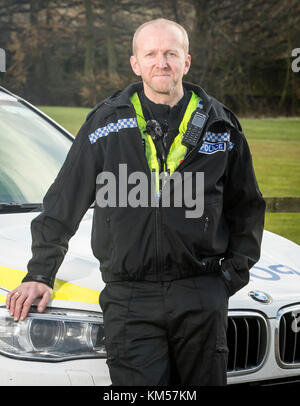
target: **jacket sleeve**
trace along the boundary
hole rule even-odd
[[[246,138],[240,128],[232,130],[234,146],[229,154],[226,181],[225,184],[223,209],[230,232],[228,249],[226,255],[221,264],[221,275],[227,288],[229,297],[244,286],[249,282],[249,270],[259,259],[264,226],[265,206],[265,202],[259,189],[256,179],[252,162],[252,158]]]
[[[27,265],[28,272],[22,282],[33,281],[42,282],[53,288],[56,273],[61,264],[68,249],[68,244],[70,239],[75,233],[83,216],[94,201],[95,197],[96,178],[101,169],[100,165],[101,161],[100,157],[96,154],[97,143],[91,144],[88,137],[90,130],[90,122],[86,121],[81,128],[74,141],[58,174],[53,183],[48,190],[43,200],[43,210],[37,217],[32,220],[31,224],[32,246],[32,256]]]

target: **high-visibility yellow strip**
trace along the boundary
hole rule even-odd
[[[56,279],[54,284],[54,288],[52,297],[53,299],[73,301],[83,302],[90,303],[94,303],[99,304],[99,291],[97,291],[84,287],[60,280]]]
[[[69,301],[75,301],[89,303],[94,303],[98,304],[99,300],[99,292],[88,288],[79,286],[71,283],[56,279],[55,282],[52,297],[52,299],[62,300]],[[0,286],[7,290],[11,290],[15,289],[19,285],[20,285],[26,273],[27,272],[11,268],[0,266]],[[6,302],[6,296],[0,294],[0,303]]]

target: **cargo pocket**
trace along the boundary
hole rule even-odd
[[[227,372],[228,358],[229,350],[227,342],[228,313],[227,301],[226,302],[225,308],[221,310],[223,310],[223,315],[220,319],[217,325],[217,335],[215,347],[214,360],[214,369],[213,367],[215,378],[214,376],[215,385],[222,385],[220,386],[226,385],[227,381]],[[224,283],[221,280],[220,283]],[[226,294],[224,291],[224,295]]]
[[[128,372],[124,367],[121,360],[121,350],[120,343],[112,342],[110,343],[106,343],[107,360],[106,361],[107,365],[109,369],[110,376],[112,383],[112,385],[127,385],[127,382],[125,382],[126,376]]]
[[[107,364],[109,367],[114,366],[115,363],[118,362],[119,354],[119,344],[117,343],[112,343],[108,344],[106,343],[107,360]]]
[[[215,366],[214,371],[214,385],[223,386],[227,385],[227,374],[228,356],[229,350],[226,344],[218,344],[216,345],[214,361]]]

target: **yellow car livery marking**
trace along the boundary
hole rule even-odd
[[[99,300],[99,292],[91,289],[73,284],[62,280],[56,279],[53,290],[52,299],[62,300],[69,301],[75,301],[89,303],[94,303],[98,304]],[[2,266],[0,266],[0,286],[6,290],[12,290],[16,288],[22,281],[22,280],[27,272],[15,269]],[[0,303],[6,302],[6,296],[1,294],[0,295]]]

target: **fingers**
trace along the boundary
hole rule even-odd
[[[16,305],[16,303],[19,299],[19,304],[20,302],[21,304],[20,299],[23,300],[22,293],[21,293],[16,289],[12,291],[7,295],[7,298],[6,303],[8,310],[9,308],[10,314],[13,318],[14,316]]]
[[[10,307],[11,297],[15,292],[16,290],[17,289],[13,290],[7,294],[6,299],[6,306],[8,310]]]
[[[43,294],[43,296],[38,305],[38,311],[41,312],[44,310],[51,297],[51,294],[52,292],[48,290]]]
[[[21,320],[25,320],[24,319],[27,315],[33,302],[34,302],[35,298],[34,296],[28,296],[27,292],[21,292],[17,295],[15,291],[10,297],[10,301],[9,310],[11,317],[13,317],[15,321],[19,320],[21,315]]]
[[[8,293],[6,299],[6,306],[8,310],[10,308],[12,303],[14,303],[16,299],[17,299],[20,294],[20,291],[16,288]]]
[[[20,305],[21,306],[17,307],[19,304],[18,302],[15,311],[15,315],[14,320],[16,321],[20,319],[22,321],[26,318],[31,307],[36,298],[35,296],[29,296],[24,300],[23,304],[20,300]]]
[[[15,289],[8,293],[6,301],[6,306],[11,316],[16,321],[20,320],[24,320],[27,316],[30,309],[32,305],[37,298],[42,297],[39,303],[38,310],[40,312],[44,310],[47,304],[51,297],[52,293],[52,289],[46,285],[42,283],[34,282],[25,282]]]

